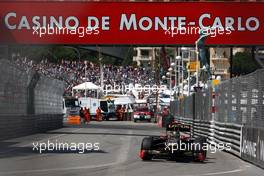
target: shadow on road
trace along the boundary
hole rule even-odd
[[[77,146],[77,148],[64,148],[49,150],[43,150],[40,154],[40,150],[34,149],[33,151],[33,145],[31,146],[23,147],[9,146],[11,145],[7,143],[5,146],[3,141],[2,143],[1,141],[1,145],[7,147],[2,148],[1,146],[0,151],[0,159],[3,158],[29,156],[34,156],[46,154],[86,154],[99,153],[103,153],[101,154],[108,153],[102,150],[86,150],[84,146],[84,148],[80,147],[79,150]],[[50,149],[52,149],[51,147]]]
[[[85,132],[58,132],[54,131],[52,132],[47,132],[44,134],[64,134],[75,135],[73,134],[80,135],[98,135],[105,136],[103,135],[108,136],[108,135],[113,136],[129,136],[140,137],[151,136],[147,134],[135,134],[119,133],[113,133],[111,132],[107,133],[109,132],[105,133],[101,133]]]
[[[87,128],[104,129],[122,129],[143,130],[155,130],[153,131],[159,130],[160,132],[161,128],[156,125],[151,124],[147,123],[141,123],[137,124],[137,123],[126,124],[118,123],[119,122],[115,123],[117,124],[113,123],[95,122],[94,124],[94,122],[90,124],[72,125],[64,125],[65,128]]]
[[[208,158],[203,162],[198,162],[194,161],[192,157],[190,156],[181,156],[183,157],[173,158],[175,159],[161,158],[162,157],[155,158],[150,161],[142,161],[145,162],[158,162],[156,163],[160,162],[173,163],[177,162],[178,163],[188,163],[201,164],[214,163],[216,162],[210,161],[212,159]]]

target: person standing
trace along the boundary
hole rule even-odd
[[[121,110],[122,116],[122,120],[127,120],[126,112],[126,108],[124,104]]]
[[[89,116],[89,111],[85,106],[84,111],[84,115],[85,123],[88,124],[90,120],[90,116],[89,118],[90,114]]]
[[[81,120],[83,120],[85,122],[84,109],[81,107],[79,112]]]
[[[87,116],[88,124],[91,120],[90,109],[88,107],[87,112]]]
[[[96,111],[96,121],[101,121],[102,120],[101,115],[101,110],[99,106]]]

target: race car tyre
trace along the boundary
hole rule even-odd
[[[194,160],[199,162],[203,162],[206,159],[207,151],[203,149],[203,146],[206,145],[206,138],[204,137],[198,137],[194,140],[193,144],[194,142],[194,146],[195,144],[196,146],[193,152]],[[197,147],[198,146],[200,147]]]
[[[145,137],[144,139],[143,137],[141,149],[144,150],[151,150],[152,145],[152,141],[153,141],[152,137]]]
[[[150,137],[145,137],[142,141],[141,147],[140,156],[143,161],[147,161],[152,159],[154,157],[147,151],[151,150],[152,146],[152,141],[154,140]]]

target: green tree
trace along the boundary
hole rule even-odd
[[[9,52],[11,55],[15,54],[19,54],[21,58],[22,57],[26,57],[31,60],[38,62],[43,59],[51,56],[52,55],[49,51],[50,47],[49,46],[31,45],[12,45],[14,46],[10,46],[9,50],[11,51]]]
[[[74,49],[65,47],[62,45],[15,45],[10,47],[10,52],[11,54],[15,53],[14,54],[20,53],[20,57],[26,57],[31,60],[33,60],[37,62],[41,61],[43,59],[47,59],[52,62],[59,62],[61,59],[76,60],[78,59],[78,54]]]
[[[133,63],[133,47],[130,47],[127,53],[126,54],[125,58],[122,60],[122,65],[125,66],[132,65]]]
[[[78,60],[79,58],[78,54],[74,49],[65,47],[63,46],[53,46],[50,51],[55,57],[56,58],[57,58],[56,60],[52,59],[49,60],[51,61],[59,62],[61,59],[70,60]]]
[[[252,58],[252,55],[248,52],[239,52],[234,55],[232,68],[233,72],[233,74],[239,76],[239,75],[243,75],[248,74],[254,71],[259,68],[259,66],[256,61]]]

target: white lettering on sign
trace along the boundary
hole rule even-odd
[[[233,17],[229,16],[223,17],[215,16],[209,13],[204,13],[197,17],[197,21],[188,21],[186,16],[138,16],[134,13],[130,14],[121,14],[120,17],[119,26],[117,23],[115,27],[119,27],[120,31],[127,30],[131,30],[138,31],[136,30],[147,31],[153,30],[156,31],[161,30],[176,29],[184,29],[191,26],[199,27],[201,29],[207,28],[231,30],[234,31],[248,31],[252,32],[258,30],[260,26],[260,22],[258,18],[253,16],[249,17]],[[86,20],[82,20],[77,16],[51,16],[31,16],[33,17],[24,16],[15,12],[8,12],[4,17],[4,23],[7,29],[12,30],[30,30],[36,28],[46,27],[48,26],[51,28],[65,28],[72,29],[80,27],[87,27],[91,29],[110,30],[110,16],[103,16],[99,17],[93,16],[85,16]],[[88,22],[85,24],[79,24],[84,21]]]
[[[10,12],[12,13],[8,13],[5,17],[4,22],[5,20],[5,24],[8,29],[12,30],[16,29],[16,24],[11,24],[9,21],[11,17],[14,18],[16,18],[16,13]]]
[[[242,153],[249,155],[256,158],[256,144],[257,146],[256,142],[253,142],[248,140],[244,140],[242,144]]]
[[[99,18],[98,18],[94,16],[89,16],[87,19],[87,24],[88,22],[87,26],[89,29],[93,29],[94,30],[99,28],[100,26],[100,22]],[[109,24],[110,26],[110,17],[108,16],[103,16],[101,22],[101,29],[104,30],[108,30],[110,29]]]
[[[108,16],[103,16],[102,19],[102,30],[109,30],[110,29],[109,24],[110,26],[110,17]]]
[[[131,14],[130,16],[125,14],[124,14],[121,15],[120,24],[120,30],[137,30],[148,31],[154,28],[154,30],[160,30],[158,29],[166,30],[170,28],[170,29],[174,29],[175,27],[180,28],[182,28],[186,26],[186,17],[180,17],[182,16],[176,17],[172,16],[166,17],[153,17],[153,18],[145,16],[137,18],[136,14]]]
[[[60,28],[65,27],[69,29],[71,29],[79,27],[79,20],[77,17],[73,16],[66,17],[60,16],[56,17],[52,16],[46,17],[48,16],[33,16],[32,18],[25,16],[17,17],[17,15],[15,12],[11,12],[7,14],[4,19],[5,25],[8,29],[13,30],[17,29],[19,30],[24,29],[28,30],[36,28],[46,27],[48,26],[51,28]]]
[[[74,17],[75,16],[71,16],[67,18],[66,17],[65,24],[66,28],[71,29],[75,29],[79,26],[79,22],[78,18]],[[74,23],[74,25],[71,25],[71,23]]]
[[[27,16],[22,16],[19,24],[18,29],[27,28],[25,29],[30,29],[29,23],[26,17]]]
[[[213,18],[213,22],[211,27],[211,25],[205,25],[205,22],[211,20],[212,20],[211,14],[206,13],[201,15],[198,22],[200,28],[217,28],[226,29],[235,30],[235,26],[237,26],[237,31],[255,31],[259,29],[260,23],[258,18],[254,17],[245,18],[239,17],[235,18],[231,17],[225,17],[222,22],[220,18],[221,17],[217,17]]]
[[[152,25],[152,20],[148,17],[142,17],[139,21],[139,25],[140,29],[144,30],[142,31],[147,31],[151,29]],[[147,23],[147,25],[143,25],[146,24]]]
[[[131,25],[133,25],[133,29],[136,30],[137,30],[136,19],[136,15],[134,14],[131,15],[128,21],[126,14],[122,14],[121,16],[120,25],[120,30],[124,30],[125,27],[127,31],[128,30],[132,29],[131,28]]]

